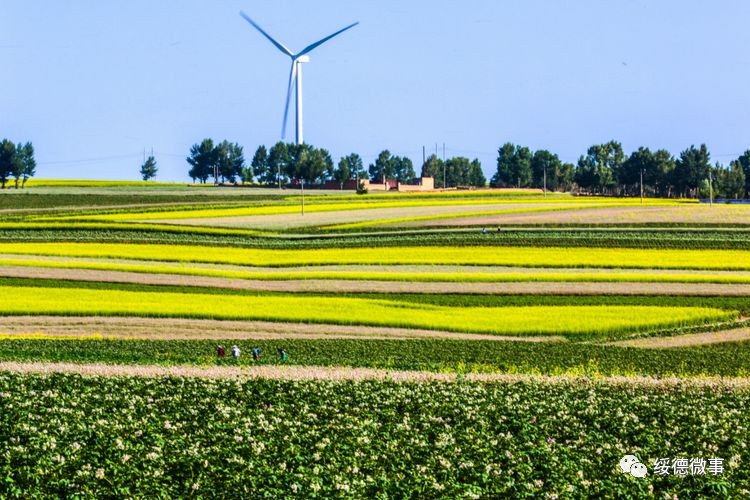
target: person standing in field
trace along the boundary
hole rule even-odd
[[[253,360],[257,362],[258,361],[260,360],[261,350],[260,348],[256,347],[255,346],[252,350],[252,352]]]
[[[224,346],[220,345],[218,345],[217,348],[217,357],[220,358],[224,358],[225,356],[225,350]]]
[[[231,348],[232,357],[233,357],[235,361],[239,361],[240,356],[241,352],[239,347],[237,345],[233,345],[232,350]]]
[[[278,351],[280,358],[281,362],[286,362],[288,359],[288,355],[285,349],[281,348],[279,348]]]

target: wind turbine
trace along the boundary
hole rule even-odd
[[[240,15],[254,27],[263,35],[278,49],[283,53],[291,58],[292,62],[291,66],[282,127],[282,139],[285,137],[286,125],[291,94],[293,85],[296,85],[296,141],[298,145],[303,143],[302,83],[302,64],[310,61],[308,54],[313,50],[324,43],[360,23],[357,22],[353,23],[334,33],[311,44],[296,54],[292,53],[288,48],[273,38],[245,13],[241,11]]]

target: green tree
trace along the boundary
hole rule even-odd
[[[750,196],[750,150],[747,150],[739,157],[732,163],[737,162],[742,170],[745,177],[745,192],[743,197],[747,197]]]
[[[214,153],[215,160],[214,179],[216,184],[218,184],[220,176],[222,185],[227,180],[231,170],[231,162],[229,156],[229,142],[225,140],[216,145]]]
[[[23,150],[23,145],[19,143],[15,146],[15,151],[12,157],[11,162],[11,174],[14,178],[15,181],[14,186],[18,190],[20,180],[23,174],[24,169]]]
[[[4,189],[8,180],[12,174],[14,170],[16,162],[16,145],[11,141],[7,139],[3,139],[2,143],[0,143],[0,188]]]
[[[560,168],[560,173],[558,179],[558,189],[564,191],[568,191],[572,190],[574,182],[575,165],[571,163],[563,163]]]
[[[532,154],[530,148],[518,146],[516,149],[512,164],[511,170],[512,180],[518,188],[530,186],[532,176],[531,165]]]
[[[587,154],[579,159],[575,175],[575,181],[582,189],[599,194],[608,193],[616,188],[615,176],[619,173],[624,162],[624,155],[620,143],[613,141],[606,143],[592,146],[588,149]]]
[[[433,154],[427,158],[422,166],[421,173],[421,177],[432,177],[434,180],[434,184],[435,188],[444,188],[443,181],[443,167],[444,169],[443,161]]]
[[[289,160],[287,166],[286,172],[290,179],[308,184],[312,184],[320,182],[325,173],[333,171],[333,162],[328,151],[324,149],[316,148],[308,144],[287,144],[287,148]]]
[[[217,146],[216,157],[217,158],[218,172],[224,183],[225,179],[231,183],[236,183],[237,178],[242,176],[245,165],[245,160],[242,146],[236,143],[231,143],[225,140]]]
[[[254,154],[251,163],[250,170],[251,174],[248,178],[243,177],[243,182],[251,182],[253,177],[257,176],[260,182],[272,183],[268,180],[269,172],[269,162],[268,153],[265,145],[260,145]]]
[[[282,142],[278,142],[270,149],[268,157],[268,172],[267,177],[263,180],[270,184],[278,183],[279,187],[287,182],[286,172],[290,158],[289,152],[286,144]]]
[[[34,157],[34,148],[31,142],[26,142],[20,150],[21,160],[23,165],[22,178],[22,187],[24,187],[28,179],[36,174],[36,161]]]
[[[367,177],[367,172],[364,168],[362,159],[359,155],[355,153],[350,154],[341,158],[340,163],[342,161],[346,162],[347,168],[349,172],[349,176],[348,179],[353,179],[358,180]]]
[[[351,178],[352,171],[351,173],[349,162],[346,159],[346,157],[342,157],[339,161],[337,167],[334,171],[332,176],[335,181],[339,183],[341,189],[343,190],[343,186],[345,182]]]
[[[323,148],[313,148],[313,152],[310,158],[310,163],[306,166],[305,179],[311,183],[321,183],[326,172],[334,172],[334,163],[329,151]]]
[[[446,160],[445,164],[446,176],[446,181],[447,187],[469,186],[470,182],[469,181],[471,164],[468,158],[462,157],[454,157]]]
[[[492,187],[512,186],[520,188],[529,186],[532,179],[531,161],[533,156],[530,149],[526,147],[506,143],[498,149],[497,170],[491,181]]]
[[[191,148],[189,157],[187,157],[187,162],[192,166],[188,173],[195,183],[196,179],[205,184],[209,177],[213,174],[216,161],[216,153],[212,139],[206,138],[199,144],[194,144]]]
[[[703,144],[697,149],[693,144],[687,149],[681,152],[679,158],[676,163],[673,173],[673,183],[677,195],[684,197],[697,195],[697,189],[707,177],[710,169],[710,155],[705,144]]]
[[[644,192],[648,191],[647,186],[654,190],[655,182],[658,176],[658,167],[654,153],[653,154],[649,148],[641,147],[635,151],[626,159],[618,172],[618,176],[617,180],[624,194],[632,195],[636,195],[640,193],[641,172],[643,175]]]
[[[483,172],[480,161],[477,159],[473,159],[470,165],[469,178],[469,185],[475,187],[485,187],[487,182],[487,181]]]
[[[532,179],[531,186],[539,188],[543,188],[545,184],[545,176],[546,178],[546,188],[553,191],[557,189],[560,182],[561,171],[562,163],[557,155],[552,153],[547,150],[539,150],[534,153],[531,162]]]
[[[735,160],[731,162],[729,168],[720,167],[717,163],[716,176],[716,196],[721,198],[734,199],[741,199],[745,197],[745,192],[746,178],[741,163]]]
[[[374,164],[371,164],[368,169],[371,182],[380,182],[385,183],[387,179],[392,178],[393,176],[394,165],[392,159],[391,153],[387,150],[383,150],[378,156]]]
[[[157,175],[158,170],[156,161],[153,155],[150,155],[141,166],[140,170],[140,174],[143,180],[147,181],[153,178]]]
[[[392,166],[393,176],[399,183],[407,183],[411,182],[417,177],[414,168],[413,163],[410,158],[394,156],[391,160]]]
[[[491,179],[490,184],[493,187],[501,187],[511,185],[513,178],[513,164],[516,151],[516,146],[511,143],[506,143],[498,149],[497,166],[497,170]]]
[[[667,197],[673,196],[674,190],[673,179],[674,181],[674,170],[676,165],[676,161],[673,155],[668,150],[660,149],[653,153],[654,168],[651,172],[647,171],[644,174],[644,186],[653,186],[654,191],[658,196]]]

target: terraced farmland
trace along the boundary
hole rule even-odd
[[[746,496],[750,490],[747,409],[750,386],[750,269],[749,206],[706,206],[682,201],[583,198],[481,190],[427,195],[346,195],[336,192],[310,193],[302,216],[295,193],[262,190],[78,183],[29,185],[29,197],[0,193],[0,458],[3,496],[191,496],[228,488],[247,496],[395,496],[442,497],[545,496]],[[651,468],[663,456],[725,459],[722,474],[627,477],[616,470],[621,456],[633,453]],[[241,359],[216,358],[217,345],[241,347]],[[259,361],[249,355],[253,346],[262,349]]]

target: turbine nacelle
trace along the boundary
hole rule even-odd
[[[359,24],[358,22],[349,25],[332,34],[321,39],[309,45],[299,52],[295,54],[290,51],[287,47],[273,38],[254,21],[243,12],[239,12],[241,16],[265,37],[280,51],[291,58],[292,62],[291,66],[282,127],[282,138],[284,140],[290,100],[293,86],[296,86],[296,143],[300,145],[303,141],[302,96],[302,85],[301,64],[309,62],[310,58],[307,54],[322,44],[347,30]]]

